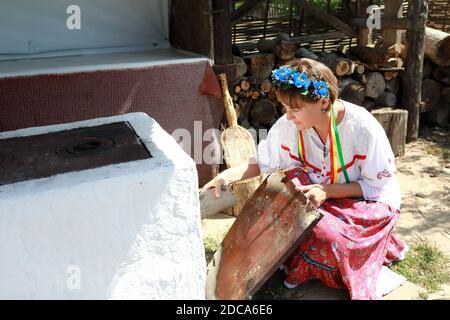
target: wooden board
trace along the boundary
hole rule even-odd
[[[200,193],[199,196],[201,212],[201,218],[203,219],[208,217],[216,213],[218,213],[226,209],[235,205],[236,203],[236,198],[233,192],[231,191],[229,186],[222,185],[221,191],[221,195],[218,199],[215,195],[215,189],[213,188]]]
[[[222,299],[226,300],[243,299],[249,299],[294,251],[312,228],[319,222],[322,216],[307,198],[299,191],[295,190],[295,186],[282,171],[277,171],[268,176],[247,202],[218,249],[208,266],[206,285],[206,299]]]
[[[38,135],[13,138],[0,140],[0,185],[47,177],[62,173],[95,168],[107,165],[151,158],[150,154],[127,122],[120,122],[93,127],[80,128]]]

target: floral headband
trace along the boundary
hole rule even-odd
[[[277,69],[272,72],[272,82],[283,89],[288,89],[295,88],[299,89],[299,94],[306,96],[314,96],[318,97],[325,98],[329,97],[329,89],[326,81],[320,80],[311,80],[306,73],[299,72],[292,68],[286,67],[282,67]]]

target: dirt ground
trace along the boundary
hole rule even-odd
[[[434,127],[421,130],[420,137],[417,141],[406,145],[405,155],[396,159],[397,171],[396,175],[402,189],[402,206],[401,215],[396,227],[396,233],[410,245],[418,241],[427,241],[431,244],[435,244],[439,249],[450,257],[450,130]],[[283,274],[279,270],[269,280],[254,296],[258,299],[349,299],[346,291],[327,288],[316,281],[311,281],[291,290],[286,289],[282,286]],[[205,237],[214,238],[219,242],[233,222],[235,218],[220,214],[203,221]],[[420,299],[420,294],[425,290],[411,282],[407,282],[386,296],[385,299]],[[427,299],[450,299],[450,283],[443,286],[441,291],[429,295]],[[449,273],[450,270],[442,270]]]

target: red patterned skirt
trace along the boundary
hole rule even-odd
[[[403,259],[407,248],[406,244],[394,234],[394,225],[399,217],[400,211],[380,202],[351,199],[332,199],[325,202],[318,210],[324,215],[320,222],[313,228],[311,233],[300,245],[285,263],[287,270],[287,282],[291,284],[299,284],[312,279],[319,279],[324,285],[334,288],[347,288],[352,299],[376,299],[376,286],[381,267]],[[285,172],[290,179],[298,178],[301,184],[306,185],[311,184],[307,173],[300,168]]]

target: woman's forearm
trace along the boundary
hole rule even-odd
[[[352,183],[340,184],[328,184],[324,185],[324,191],[325,191],[327,195],[327,199],[331,199],[333,198],[337,199],[344,198],[355,198],[362,197],[363,195],[361,187],[359,183],[357,182],[350,182]]]
[[[241,164],[235,167],[224,170],[219,176],[224,179],[227,184],[251,178],[260,175],[260,170],[258,165],[253,158],[248,161],[244,162]]]

